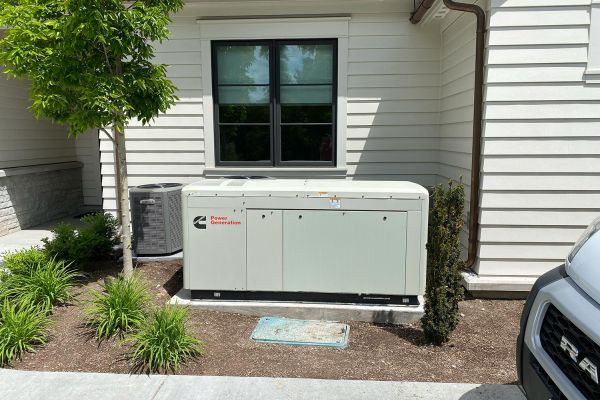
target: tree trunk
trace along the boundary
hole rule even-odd
[[[113,143],[114,152],[113,153],[114,163],[115,177],[115,181],[116,185],[120,185],[120,164],[116,149],[116,143]],[[121,214],[121,194],[119,190],[116,190],[117,203],[116,204],[117,218],[119,225],[122,225]],[[113,137],[115,132],[113,131]]]
[[[126,149],[124,128],[116,123],[113,130],[114,134],[114,148],[117,162],[115,166],[116,168],[116,184],[117,196],[119,203],[119,211],[121,223],[121,239],[123,250],[123,276],[130,277],[133,273],[132,246],[131,235],[129,197],[126,156]]]

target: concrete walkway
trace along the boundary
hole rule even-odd
[[[365,399],[390,400],[426,399],[437,400],[524,400],[517,386],[432,383],[390,382],[374,381],[343,381],[304,379],[186,376],[97,374],[93,373],[35,372],[0,369],[0,398],[15,400],[72,400],[120,399],[131,400],[203,400],[207,399],[248,400],[252,399],[269,400],[290,399],[309,400],[322,399],[345,400]]]
[[[3,252],[19,250],[32,247],[33,246],[42,246],[42,238],[51,237],[52,235],[51,229],[60,223],[67,223],[77,228],[83,226],[79,219],[72,217],[64,218],[48,222],[35,227],[29,228],[5,235],[0,237],[0,261]]]

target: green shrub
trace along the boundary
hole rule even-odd
[[[464,201],[464,187],[462,183],[454,186],[451,181],[447,190],[440,186],[435,187],[433,194],[433,206],[429,215],[426,294],[425,313],[421,321],[426,339],[429,342],[438,345],[448,341],[450,333],[455,329],[459,321],[458,303],[462,298],[463,292],[460,273],[464,263],[461,258],[461,248],[460,235],[463,225]]]
[[[24,270],[28,270],[37,265],[48,261],[48,258],[42,250],[36,247],[30,247],[32,248],[5,253],[2,255],[3,261],[3,267],[10,272]]]
[[[61,260],[79,262],[83,257],[82,250],[78,240],[78,234],[74,227],[69,224],[62,223],[54,227],[51,231],[53,235],[52,239],[48,238],[42,239],[44,246],[44,251],[48,257],[55,258]]]
[[[118,334],[122,335],[141,326],[145,318],[145,312],[144,307],[149,298],[146,288],[142,284],[137,277],[127,278],[120,276],[106,281],[102,288],[103,292],[94,292],[94,298],[86,311],[88,315],[88,324],[94,328],[98,339],[106,339]]]
[[[117,220],[112,214],[106,213],[94,213],[80,218],[84,225],[79,234],[79,239],[83,248],[87,249],[85,256],[86,259],[104,258],[110,255],[114,246],[119,243],[117,235],[118,231],[118,224]]]
[[[0,304],[0,368],[10,363],[16,358],[20,357],[23,352],[31,352],[35,351],[36,347],[45,344],[47,340],[47,329],[49,321],[44,310],[33,304],[27,303],[12,303],[7,300]]]
[[[81,275],[71,268],[71,264],[64,261],[53,260],[39,262],[27,269],[14,270],[5,275],[0,285],[2,290],[3,296],[15,302],[23,302],[41,306],[45,310],[50,311],[54,305],[66,303],[72,299],[71,289]]]
[[[52,231],[54,237],[43,239],[45,253],[50,257],[55,257],[61,260],[73,261],[80,265],[86,261],[93,259],[100,259],[109,256],[114,245],[118,243],[117,233],[118,225],[116,218],[112,214],[104,213],[98,213],[85,216],[81,219],[83,226],[79,231],[69,224],[59,224]]]
[[[202,342],[187,334],[185,324],[188,318],[187,309],[176,306],[165,305],[152,316],[132,338],[133,348],[132,358],[136,369],[150,372],[171,371],[176,371],[180,365],[188,359],[202,355],[204,351]]]

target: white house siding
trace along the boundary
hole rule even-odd
[[[203,109],[213,104],[202,104],[202,65],[211,61],[208,55],[202,54],[199,27],[196,17],[221,16],[334,14],[350,14],[347,71],[348,102],[346,157],[347,171],[339,176],[354,179],[376,179],[411,180],[426,185],[434,185],[438,171],[439,48],[440,44],[439,32],[412,25],[409,21],[412,1],[379,2],[338,0],[320,1],[226,2],[197,2],[190,5],[173,20],[171,39],[157,47],[157,61],[169,64],[169,76],[179,88],[180,101],[165,115],[159,117],[151,126],[143,127],[134,121],[127,130],[129,181],[130,186],[159,181],[192,182],[205,174],[205,152],[214,152],[213,148],[204,148]],[[116,206],[112,143],[101,134],[102,194],[105,209],[114,210]],[[296,176],[313,176],[313,171],[295,171]],[[270,171],[269,175],[284,175],[280,171]]]
[[[468,237],[468,229],[467,225],[471,189],[470,185],[471,173],[473,122],[473,98],[474,94],[476,19],[473,14],[455,11],[450,11],[440,23],[441,44],[440,55],[440,124],[439,163],[438,182],[445,184],[450,180],[456,181],[462,179],[465,186],[465,223],[461,239],[463,246],[463,252],[466,257]],[[474,3],[487,10],[487,1],[475,1]]]
[[[439,34],[433,30],[425,30],[410,23],[408,13],[389,13],[385,14],[354,14],[350,22],[348,77],[348,127],[347,154],[348,176],[357,179],[411,180],[427,186],[434,184],[438,170],[438,158],[439,136],[438,130],[439,110]]]
[[[171,27],[171,39],[161,45],[157,45],[157,62],[169,64],[169,76],[179,89],[179,101],[166,115],[162,115],[150,126],[143,127],[138,121],[132,121],[126,132],[127,158],[129,181],[130,186],[154,182],[178,182],[187,183],[197,180],[203,175],[204,167],[203,113],[201,75],[201,57],[198,25],[195,18],[177,18]],[[100,136],[101,164],[104,209],[113,211],[116,207],[113,144],[102,132]]]
[[[584,85],[583,78],[587,60],[590,0],[491,0],[491,7],[484,133],[481,211],[480,261],[477,268],[480,278],[490,277],[510,281],[511,277],[534,277],[561,263],[572,244],[591,220],[600,213],[600,86]]]
[[[0,169],[54,163],[76,161],[75,148],[74,142],[68,139],[65,128],[51,123],[45,120],[36,120],[28,108],[30,104],[28,97],[28,84],[24,81],[12,79],[7,79],[0,65]]]
[[[88,208],[101,208],[102,202],[99,143],[98,130],[93,130],[78,137],[75,141],[75,148],[77,160],[82,163],[82,182],[83,204]]]

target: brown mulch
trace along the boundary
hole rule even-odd
[[[343,350],[314,347],[297,347],[253,342],[249,337],[259,318],[233,314],[190,309],[189,331],[206,343],[206,355],[184,366],[178,373],[190,375],[214,375],[386,380],[482,383],[512,383],[516,382],[515,359],[515,344],[523,301],[470,299],[460,303],[461,321],[449,343],[439,347],[426,345],[419,325],[392,326],[355,322],[351,322],[349,346]],[[86,300],[90,300],[90,289],[97,289],[105,276],[118,272],[118,266],[103,264],[102,271],[90,273],[87,282],[76,290],[76,300],[73,305],[57,308],[52,317],[51,337],[49,343],[36,353],[26,354],[13,368],[27,370],[130,373],[130,368],[127,359],[128,345],[119,339],[98,343],[85,325],[84,309]],[[143,263],[137,268],[153,294],[156,305],[166,302],[181,286],[181,261]]]

